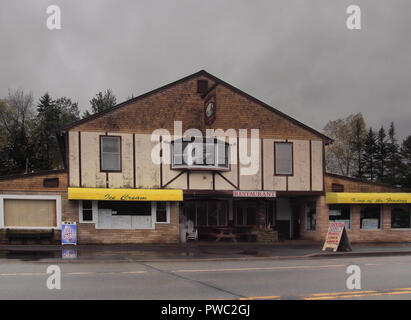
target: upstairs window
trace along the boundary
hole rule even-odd
[[[117,171],[117,172],[121,171],[121,137],[117,136],[100,136],[100,140],[101,160],[100,164],[101,166],[101,171]]]
[[[172,155],[172,168],[175,169],[185,168],[190,169],[218,169],[222,170],[229,169],[229,145],[223,141],[216,139],[204,139],[202,142],[177,140],[173,142]]]
[[[274,143],[275,155],[275,175],[293,175],[293,144],[288,142],[276,142]]]

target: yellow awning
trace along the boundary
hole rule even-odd
[[[352,204],[398,204],[411,203],[411,193],[357,193],[335,192],[326,193],[326,200],[327,204],[351,203]]]
[[[68,188],[68,200],[96,200],[119,201],[183,201],[183,194],[182,190],[154,189],[115,189],[93,188]]]

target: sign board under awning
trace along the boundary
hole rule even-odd
[[[359,193],[337,192],[330,192],[326,194],[326,200],[327,204],[389,204],[404,204],[411,203],[411,193]]]
[[[68,200],[91,200],[124,201],[183,201],[183,191],[174,189],[173,190],[163,189],[128,189],[82,188],[68,188]]]

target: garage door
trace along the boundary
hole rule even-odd
[[[56,210],[56,200],[44,200],[22,199],[4,199],[4,227],[57,227]]]

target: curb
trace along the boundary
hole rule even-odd
[[[316,253],[307,255],[304,257],[311,258],[328,258],[349,257],[359,257],[363,256],[365,257],[369,257],[376,256],[374,257],[383,256],[402,256],[411,255],[411,251],[378,251],[376,252],[346,252],[324,253]]]

